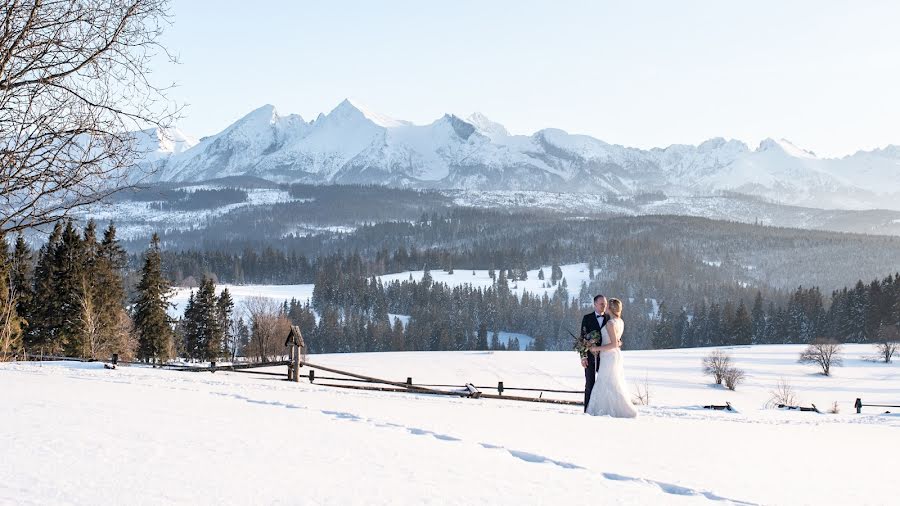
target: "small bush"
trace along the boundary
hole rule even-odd
[[[632,402],[635,405],[640,405],[645,406],[649,405],[650,401],[650,391],[648,377],[645,373],[645,378],[643,384],[635,383],[636,393],[633,397]]]
[[[791,384],[789,384],[782,376],[779,380],[774,389],[770,391],[771,397],[767,403],[767,407],[774,408],[780,405],[795,406],[797,402],[796,394]]]
[[[731,360],[731,356],[721,350],[716,349],[710,352],[703,360],[703,373],[714,377],[716,384],[721,385],[726,371],[730,368]]]
[[[723,377],[726,387],[730,390],[734,391],[738,384],[742,383],[745,378],[745,372],[741,369],[734,367],[730,367],[725,370]]]

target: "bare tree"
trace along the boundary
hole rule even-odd
[[[142,155],[139,129],[154,128],[164,134],[181,112],[166,96],[167,88],[150,82],[151,61],[162,56],[174,60],[159,41],[164,28],[169,24],[168,0],[5,0],[0,13],[0,232],[16,231],[53,222],[78,208],[100,200],[137,180],[135,162]]]
[[[767,403],[767,407],[773,408],[780,405],[791,406],[795,406],[797,402],[796,394],[791,384],[783,377],[779,379],[779,380],[774,389],[770,391],[771,397]]]
[[[100,313],[101,309],[96,302],[88,276],[82,276],[81,281],[81,286],[77,296],[79,308],[76,317],[80,330],[83,335],[83,348],[80,352],[80,357],[97,358],[98,354],[103,346],[103,335],[101,327],[101,317]]]
[[[21,338],[22,328],[21,318],[17,316],[15,311],[16,305],[16,298],[14,290],[9,290],[9,297],[0,297],[0,362],[12,358],[19,351],[22,346]],[[2,284],[0,284],[0,289],[3,289]],[[1,236],[0,240],[4,240]]]
[[[90,358],[108,358],[113,353],[117,353],[122,360],[130,360],[134,357],[137,346],[137,338],[134,334],[133,323],[127,311],[121,306],[104,307],[99,303],[90,286],[87,276],[83,276],[80,289],[77,297],[78,309],[75,318],[82,334],[83,340],[80,356]],[[112,313],[112,317],[103,318]]]
[[[838,366],[842,365],[842,345],[833,339],[825,338],[816,338],[801,354],[799,361],[802,363],[812,363],[817,365],[821,368],[824,375],[830,376],[830,371],[832,366]]]
[[[708,354],[703,360],[703,370],[704,374],[713,376],[717,385],[721,385],[726,372],[730,366],[731,362],[731,356],[721,350],[715,349]]]
[[[251,330],[249,349],[256,360],[260,362],[266,362],[275,357],[283,357],[285,353],[284,340],[290,330],[290,322],[282,313],[280,303],[270,298],[257,296],[248,298],[244,303],[249,317]]]
[[[738,384],[742,383],[746,376],[744,371],[736,367],[728,367],[725,371],[723,377],[726,387],[730,390],[735,391]]]
[[[878,333],[878,342],[876,346],[879,358],[883,359],[884,363],[891,363],[893,355],[897,353],[900,348],[900,328],[896,325],[881,327]]]

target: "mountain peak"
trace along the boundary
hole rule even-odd
[[[350,98],[345,98],[341,103],[330,112],[328,116],[333,117],[342,117],[347,118],[355,116],[360,116],[379,126],[387,128],[403,126],[409,125],[409,122],[397,120],[385,115],[375,112],[357,100]]]
[[[726,139],[722,137],[714,137],[703,142],[696,147],[699,152],[708,152],[726,150],[726,151],[745,152],[749,149],[743,142],[733,139]]]
[[[480,112],[474,112],[465,120],[470,124],[474,126],[476,130],[483,134],[493,141],[510,135],[503,125],[493,121],[488,118]]]
[[[801,148],[789,141],[783,138],[777,140],[770,138],[766,138],[761,141],[757,150],[758,152],[767,151],[780,151],[790,156],[797,158],[817,158],[816,153]]]
[[[266,104],[255,109],[240,119],[239,122],[248,120],[255,121],[271,121],[278,116],[274,105]]]

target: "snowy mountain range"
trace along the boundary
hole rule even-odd
[[[671,196],[697,196],[733,192],[761,197],[773,202],[827,209],[900,209],[900,145],[860,152],[841,158],[821,158],[784,140],[765,139],[754,150],[741,141],[714,138],[697,145],[677,145],[646,150],[607,143],[589,136],[572,134],[558,129],[543,129],[531,135],[512,135],[501,125],[477,113],[465,118],[448,114],[425,126],[384,116],[348,99],[310,122],[297,115],[280,116],[271,104],[258,108],[215,135],[197,140],[176,130],[162,133],[151,130],[140,133],[140,142],[147,155],[143,166],[152,168],[154,181],[193,182],[240,175],[255,176],[278,182],[378,184],[403,187],[478,190],[540,190],[599,193],[606,196],[627,196],[659,191]]]

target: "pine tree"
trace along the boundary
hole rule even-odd
[[[60,244],[53,253],[55,275],[52,281],[53,292],[58,302],[56,319],[59,325],[55,343],[50,346],[54,349],[60,349],[68,356],[86,356],[88,347],[81,319],[82,309],[82,301],[85,295],[84,281],[85,271],[85,251],[84,244],[72,220],[68,220],[63,230]]]
[[[215,291],[215,284],[211,277],[204,275],[199,288],[190,301],[184,315],[185,325],[185,345],[189,358],[206,361],[217,359],[222,353],[222,342],[224,338],[221,316]]]
[[[26,316],[28,324],[25,336],[25,342],[26,348],[36,352],[41,349],[48,353],[56,352],[57,335],[61,326],[58,307],[59,301],[55,294],[53,285],[56,275],[56,265],[54,261],[54,255],[59,246],[63,230],[62,222],[56,222],[47,242],[40,248],[34,273],[33,294]]]
[[[171,296],[171,288],[169,283],[162,274],[161,255],[158,235],[154,234],[151,240],[151,245],[145,255],[141,278],[137,287],[137,294],[134,304],[134,324],[138,339],[138,352],[139,358],[145,361],[165,361],[171,358],[173,335],[172,329],[167,311],[170,305],[168,301]]]
[[[498,332],[494,332],[492,335],[490,345],[490,349],[493,350],[498,350],[502,349],[501,344],[499,338]]]
[[[753,337],[753,323],[744,303],[741,301],[735,313],[732,323],[732,328],[731,333],[733,343],[737,345],[751,345]]]
[[[750,314],[751,324],[751,344],[759,344],[764,342],[766,331],[766,317],[763,305],[763,301],[761,293],[758,290],[754,300],[754,304]]]
[[[183,356],[186,358],[195,359],[199,359],[201,345],[200,342],[201,338],[198,324],[197,311],[195,300],[195,292],[192,290],[186,303],[184,313],[178,325]]]
[[[475,350],[488,350],[487,330],[487,326],[485,322],[482,322],[478,328]]]
[[[220,340],[220,348],[219,353],[223,355],[227,355],[230,353],[233,357],[233,353],[229,348],[229,344],[234,340],[231,334],[232,328],[232,316],[234,309],[234,303],[229,291],[226,286],[222,291],[216,301],[216,308],[219,330],[221,334]]]
[[[19,234],[16,241],[14,250],[11,261],[10,271],[10,287],[12,295],[15,298],[17,315],[22,319],[22,324],[27,327],[28,317],[28,313],[33,296],[32,289],[33,276],[32,255],[30,250],[23,236]]]
[[[247,351],[246,350],[250,342],[250,331],[243,318],[240,317],[234,320],[232,335],[232,360],[233,362],[238,355],[246,356]],[[304,334],[311,336],[315,333],[311,331]]]
[[[563,275],[561,269],[559,265],[554,262],[551,267],[551,286],[555,286],[560,279],[562,279]]]
[[[686,309],[682,307],[680,310],[673,323],[672,331],[673,335],[673,342],[677,348],[689,347],[690,342],[690,325],[688,315]]]
[[[666,308],[665,303],[661,303],[655,325],[653,329],[652,342],[654,349],[669,349],[677,347],[679,343],[676,340],[674,334],[674,316]]]
[[[125,296],[123,274],[126,264],[126,254],[116,238],[116,229],[112,221],[105,230],[97,251],[95,273],[96,283],[94,287],[98,304],[101,309],[100,316],[102,351],[105,354],[118,353],[122,359],[130,359],[135,352],[136,345],[132,335],[132,323],[125,307]]]

